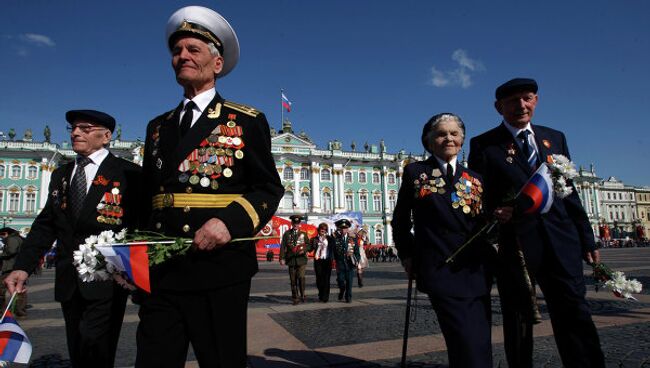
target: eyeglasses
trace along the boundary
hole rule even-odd
[[[95,130],[102,129],[107,129],[106,127],[93,125],[89,124],[74,124],[66,127],[67,131],[71,132],[78,128],[84,133],[87,134]]]

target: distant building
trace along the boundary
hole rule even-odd
[[[344,149],[340,140],[329,141],[326,148],[318,148],[305,132],[295,134],[290,120],[285,120],[280,131],[271,130],[272,151],[285,193],[275,215],[285,217],[298,213],[306,217],[308,223],[317,224],[324,218],[344,212],[362,212],[364,226],[373,244],[392,244],[391,222],[404,167],[409,162],[426,159],[427,155],[408,154],[404,151],[389,154],[383,140],[376,144],[365,143],[361,148],[352,141],[348,150]],[[45,205],[52,171],[57,167],[73,159],[75,155],[67,142],[60,144],[33,141],[31,137],[18,141],[9,140],[3,135],[0,145],[0,218],[3,226],[11,226],[24,232],[28,232],[35,217]],[[589,170],[579,168],[579,175],[574,182],[593,229],[598,235],[598,224],[607,224],[612,230],[612,237],[636,237],[636,228],[640,226],[645,231],[650,228],[650,187],[634,187],[625,185],[614,177],[604,180],[596,175],[593,164]],[[110,144],[110,150],[115,155],[141,164],[143,142],[114,140]],[[466,164],[463,156],[460,163]]]

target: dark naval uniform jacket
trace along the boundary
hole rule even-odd
[[[284,192],[272,157],[269,126],[264,115],[253,108],[224,100],[217,94],[183,139],[179,134],[179,115],[182,109],[182,104],[175,109],[157,117],[148,124],[143,162],[143,172],[146,179],[143,207],[146,208],[145,227],[168,236],[193,238],[195,231],[211,218],[217,218],[224,222],[233,238],[252,237],[267,223],[274,213]],[[152,290],[202,290],[215,288],[249,280],[258,270],[254,241],[242,241],[228,244],[209,251],[193,251],[152,268],[150,274]]]
[[[81,280],[73,263],[73,252],[91,235],[96,235],[106,230],[118,231],[123,228],[134,229],[137,225],[138,210],[141,180],[141,168],[133,163],[116,157],[110,152],[101,164],[86,196],[79,217],[75,220],[68,209],[71,175],[75,165],[74,161],[61,166],[52,173],[47,201],[43,209],[36,218],[17,258],[14,269],[33,273],[38,264],[40,257],[57,241],[57,257],[55,281],[55,299],[61,303],[70,300],[77,289],[85,299],[96,299],[109,297],[114,293],[113,281],[85,282]]]
[[[596,249],[593,232],[575,187],[572,194],[562,200],[555,196],[551,209],[546,213],[541,214],[517,216],[516,220],[500,228],[499,244],[508,246],[517,240],[521,243],[528,267],[534,274],[542,261],[544,242],[556,256],[560,264],[567,274],[575,277],[583,274],[582,257],[584,252]],[[503,200],[510,197],[521,189],[534,172],[528,164],[526,158],[508,129],[503,124],[472,139],[470,145],[469,166],[483,175],[486,185],[485,201],[487,213],[491,213],[495,208],[503,205]],[[561,154],[570,159],[566,138],[562,132],[544,126],[530,125],[534,133],[540,161],[547,162],[552,154]]]
[[[336,264],[337,271],[354,271],[358,268],[356,266],[360,259],[360,250],[355,237],[348,234],[344,236],[336,230],[333,236],[334,240],[333,254]]]
[[[436,158],[432,156],[425,161],[411,163],[405,167],[392,222],[394,240],[401,258],[411,258],[416,276],[418,289],[430,295],[442,295],[458,297],[475,297],[488,294],[491,284],[486,264],[491,247],[479,239],[464,249],[452,264],[445,264],[446,259],[475,233],[483,223],[481,215],[482,195],[482,178],[474,172],[458,164],[452,183],[446,183]]]

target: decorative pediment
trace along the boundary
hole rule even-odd
[[[316,145],[294,134],[290,133],[283,133],[271,138],[272,149],[274,150],[278,149],[281,151],[290,152],[304,150],[308,150],[316,148]]]

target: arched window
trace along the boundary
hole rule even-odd
[[[395,175],[391,173],[389,174],[388,175],[388,184],[394,184],[396,183],[395,179]]]
[[[321,170],[321,181],[331,181],[331,171],[328,169],[325,169]]]
[[[3,212],[4,210],[4,190],[0,189],[0,212]]]
[[[345,183],[352,183],[352,173],[348,171],[344,173],[344,179]]]
[[[332,210],[332,197],[330,193],[328,192],[323,192],[322,199],[323,210],[327,213],[331,212]]]
[[[5,170],[6,170],[4,165],[0,165],[0,178],[1,178],[5,176]]]
[[[9,211],[12,212],[18,212],[20,208],[20,193],[18,192],[9,192]]]
[[[360,173],[359,171],[359,183],[366,183],[367,181],[367,176],[365,172],[361,171]]]
[[[286,209],[293,209],[294,205],[294,199],[293,192],[289,191],[288,191],[284,193],[283,207]]]
[[[308,192],[304,192],[302,193],[301,194],[300,203],[300,207],[301,209],[306,211],[310,209],[310,196]]]
[[[305,167],[302,167],[300,171],[300,180],[309,180],[309,169]]]
[[[368,197],[367,193],[361,193],[359,196],[360,211],[364,212],[368,212]]]
[[[351,193],[347,193],[346,195],[345,193],[345,200],[346,210],[349,211],[353,211],[354,209],[354,205],[353,196]]]
[[[376,193],[374,194],[373,195],[373,210],[376,212],[380,212],[382,209],[382,205],[381,194]]]
[[[37,177],[38,169],[37,167],[32,165],[33,166],[29,166],[27,170],[27,178],[30,179],[36,179]]]
[[[390,191],[388,201],[389,199],[389,211],[393,212],[396,204],[396,200],[397,196],[396,196],[395,192],[391,192]]]
[[[291,167],[285,167],[283,171],[283,179],[286,180],[292,180],[294,179],[293,170]]]
[[[372,180],[373,184],[379,184],[380,182],[380,174],[377,172],[373,172],[372,176]]]
[[[14,165],[13,167],[12,165],[11,177],[14,178],[20,178],[21,174],[21,167],[18,165]]]
[[[27,192],[26,194],[25,211],[31,213],[35,212],[36,206],[36,194],[33,192]]]
[[[382,244],[383,244],[384,240],[383,239],[383,232],[381,229],[377,229],[374,231],[375,239],[375,243]]]

